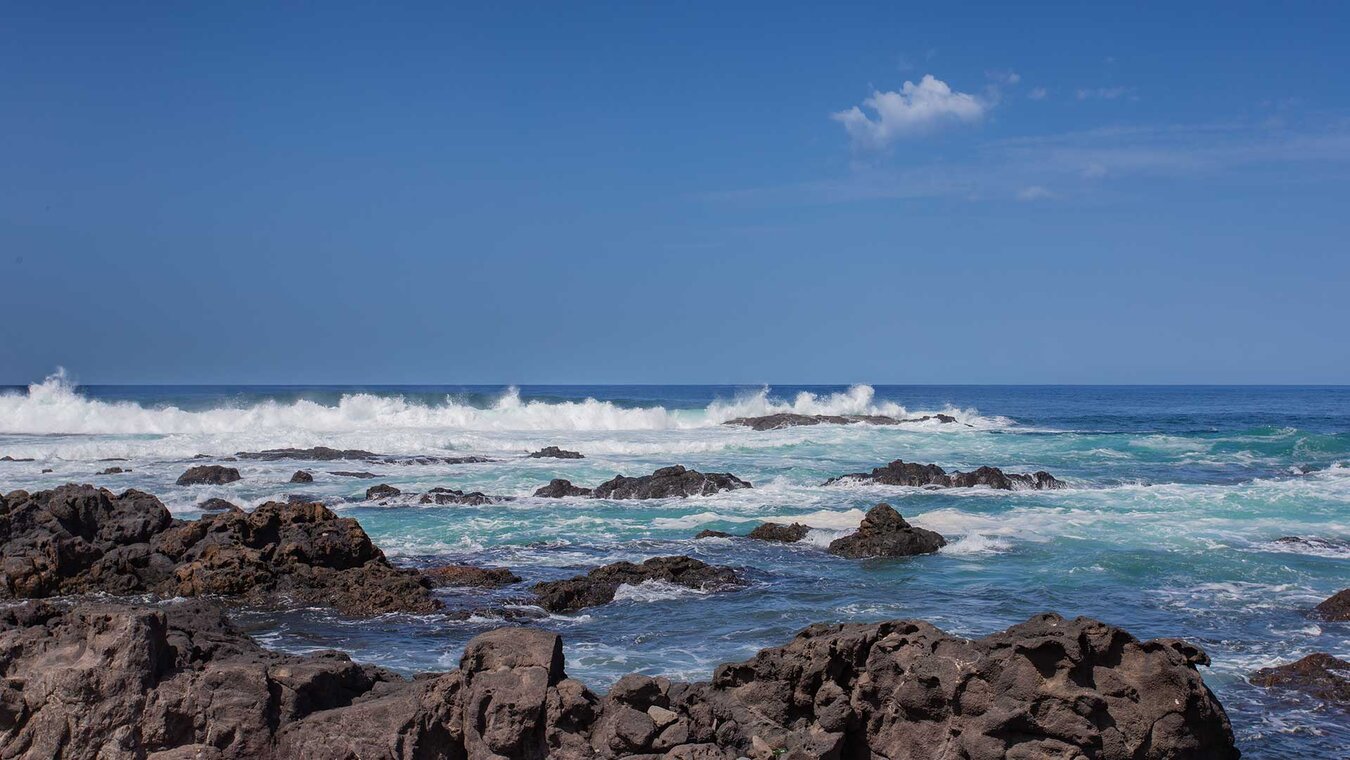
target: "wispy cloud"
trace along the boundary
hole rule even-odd
[[[1126,97],[1134,97],[1132,88],[1119,86],[1111,87],[1081,88],[1077,89],[1075,93],[1078,100],[1100,99],[1101,100],[1114,100]]]
[[[1054,194],[1042,185],[1029,185],[1018,190],[1016,194],[1017,200],[1027,202],[1046,199],[1053,198]]]
[[[1044,87],[1035,87],[1026,96],[1032,100],[1039,101],[1046,99],[1049,95],[1048,90]]]
[[[953,90],[947,83],[928,74],[917,83],[906,81],[898,91],[875,91],[862,104],[875,115],[870,117],[858,106],[832,114],[832,118],[843,125],[856,149],[871,150],[882,149],[902,138],[928,133],[941,127],[955,123],[980,121],[989,106],[974,95]]]

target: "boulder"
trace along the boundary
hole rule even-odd
[[[696,589],[714,591],[739,587],[745,584],[733,569],[709,565],[699,560],[684,556],[650,558],[640,564],[619,562],[597,568],[584,575],[565,580],[541,582],[532,587],[540,606],[551,612],[567,612],[612,602],[620,585],[637,585],[645,582],[659,581]]]
[[[1345,622],[1350,620],[1350,587],[1340,591],[1318,604],[1314,609],[1314,615],[1324,620]]]
[[[375,486],[368,488],[365,493],[366,500],[371,501],[396,497],[402,494],[401,490],[387,484],[380,484]]]
[[[198,504],[197,509],[204,512],[237,511],[242,511],[240,507],[226,500],[218,498],[210,498]]]
[[[581,453],[562,449],[556,446],[549,446],[539,450],[528,454],[528,458],[546,458],[569,459],[582,459],[585,457]]]
[[[540,498],[588,497],[592,495],[592,489],[574,486],[569,480],[561,479],[552,479],[549,484],[536,490],[533,495]]]
[[[802,540],[808,535],[811,529],[809,526],[795,522],[789,525],[771,522],[765,522],[750,531],[748,538],[771,542],[794,543]]]
[[[521,578],[507,568],[501,567],[486,568],[468,565],[447,565],[426,570],[424,574],[434,587],[464,587],[497,588],[521,582]]]
[[[302,470],[297,470],[292,476],[289,481],[291,483],[312,483],[314,479],[312,474]]]
[[[909,556],[936,552],[948,542],[937,532],[911,526],[890,504],[881,503],[869,510],[856,532],[832,541],[827,549],[830,553],[849,558],[894,557]]]
[[[596,487],[591,495],[595,498],[614,499],[650,499],[710,495],[721,491],[750,488],[751,484],[729,473],[702,473],[676,465],[659,469],[650,475],[635,477],[618,476]]]
[[[1325,702],[1350,708],[1350,663],[1325,653],[1313,653],[1293,663],[1259,670],[1251,677],[1251,683],[1261,686],[1291,689],[1303,692]]]
[[[191,467],[180,476],[175,483],[180,486],[199,485],[222,485],[240,480],[241,477],[237,469],[220,465],[203,465]]]
[[[1044,471],[1027,474],[1006,473],[995,467],[981,467],[969,473],[957,472],[948,473],[937,465],[910,463],[897,459],[882,467],[875,468],[869,473],[853,473],[830,479],[824,485],[828,485],[846,480],[900,486],[938,488],[971,487],[981,486],[999,490],[1042,490],[1064,488],[1066,484]]]

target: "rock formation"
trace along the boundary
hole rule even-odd
[[[371,501],[396,497],[402,494],[402,490],[384,483],[371,487],[366,490],[365,495],[366,500]]]
[[[713,566],[687,556],[652,557],[640,564],[619,562],[597,568],[584,575],[564,580],[541,582],[532,587],[540,606],[551,612],[568,612],[613,601],[620,586],[656,581],[702,590],[722,590],[745,585],[732,568]]]
[[[1340,591],[1318,604],[1313,611],[1315,616],[1328,621],[1350,621],[1350,587]]]
[[[240,480],[241,477],[237,469],[220,465],[203,465],[191,467],[177,479],[176,484],[182,486],[205,484],[210,485],[222,485]]]
[[[918,555],[936,552],[948,542],[936,532],[912,526],[889,504],[881,503],[869,510],[856,532],[832,541],[827,549],[830,553],[849,558],[894,557]]]
[[[468,565],[445,565],[428,570],[423,573],[435,587],[463,587],[496,588],[521,582],[521,578],[507,568],[501,567],[486,568]]]
[[[789,525],[771,522],[765,522],[750,531],[748,538],[772,542],[791,543],[800,541],[806,537],[811,530],[809,526],[795,522]]]
[[[540,498],[588,497],[592,495],[593,489],[575,486],[569,480],[561,479],[552,479],[549,484],[536,490],[533,495]]]
[[[875,468],[869,473],[853,473],[829,479],[825,485],[847,480],[901,486],[939,488],[970,487],[981,486],[999,490],[1041,490],[1064,488],[1066,484],[1043,470],[1029,475],[1003,472],[1000,468],[984,466],[968,473],[956,472],[948,473],[937,465],[909,463],[897,459],[882,467]]]
[[[578,452],[562,449],[556,446],[549,446],[539,450],[528,454],[527,458],[547,458],[570,459],[583,459],[585,456]]]
[[[581,488],[564,479],[555,479],[535,492],[536,497],[556,498],[566,496],[585,496],[608,499],[651,499],[708,495],[722,491],[753,487],[749,483],[729,473],[702,473],[676,465],[659,469],[650,475],[635,477],[618,476],[592,489]]]
[[[1261,686],[1292,689],[1306,693],[1320,700],[1350,709],[1350,663],[1325,653],[1313,653],[1293,663],[1259,670],[1251,677],[1251,683]]]
[[[313,483],[313,475],[310,473],[303,470],[297,470],[292,476],[289,481],[291,483]]]

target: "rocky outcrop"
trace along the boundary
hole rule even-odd
[[[242,511],[238,506],[226,500],[218,498],[210,498],[198,504],[197,509],[204,512],[233,511]]]
[[[1303,692],[1325,702],[1350,708],[1350,663],[1325,653],[1313,653],[1291,664],[1261,669],[1252,675],[1250,682],[1259,686],[1291,689]]]
[[[922,621],[810,626],[788,644],[718,668],[710,681],[686,683],[642,675],[625,675],[601,699],[566,673],[561,637],[546,631],[517,627],[492,630],[468,642],[458,670],[406,679],[331,651],[299,656],[267,652],[230,626],[217,609],[198,600],[161,608],[88,604],[66,610],[41,602],[0,610],[0,755],[77,760],[130,757],[280,760],[326,758],[461,760],[666,758],[687,760],[877,758],[895,760],[1089,757],[1104,760],[1232,760],[1238,757],[1227,717],[1195,669],[1208,661],[1203,651],[1178,640],[1139,641],[1121,630],[1092,620],[1043,615],[978,640],[955,638]]]
[[[620,586],[641,584],[656,581],[707,591],[723,590],[744,586],[743,582],[732,568],[709,565],[699,560],[683,556],[651,558],[640,564],[619,562],[597,568],[582,576],[564,580],[537,583],[532,588],[540,606],[551,612],[568,612],[612,602]]]
[[[766,431],[801,426],[810,426],[822,424],[857,424],[890,425],[925,422],[933,420],[946,424],[958,423],[956,418],[945,414],[925,415],[920,417],[904,419],[883,415],[810,415],[791,413],[777,413],[763,416],[734,418],[722,424],[727,425],[748,427],[757,431]]]
[[[512,500],[511,497],[497,496],[491,496],[477,491],[469,492],[441,487],[434,487],[420,497],[419,502],[423,504],[452,505],[451,504],[476,506],[480,505],[501,503]]]
[[[1345,622],[1350,620],[1350,588],[1340,591],[1318,604],[1314,609],[1314,615],[1324,620]]]
[[[795,522],[789,525],[771,522],[765,522],[750,531],[748,538],[771,542],[794,543],[802,540],[808,535],[811,529],[809,526]]]
[[[366,500],[372,501],[400,496],[403,492],[396,487],[385,484],[378,484],[367,489],[365,493]]]
[[[360,479],[373,479],[378,477],[375,473],[360,471],[330,471],[328,474],[340,477],[348,477]]]
[[[239,459],[269,461],[294,460],[317,461],[340,461],[345,460],[388,463],[393,464],[452,464],[481,463],[493,461],[487,458],[475,456],[449,457],[439,456],[399,456],[379,454],[370,451],[355,449],[343,450],[320,446],[307,449],[287,448],[272,449],[256,452],[240,452],[236,454]]]
[[[948,542],[936,532],[912,526],[889,504],[881,503],[869,510],[856,532],[832,541],[827,549],[830,553],[849,558],[893,557],[910,556],[936,552]]]
[[[175,483],[180,486],[199,485],[222,485],[241,480],[240,472],[235,468],[218,465],[203,465],[191,467],[180,476]]]
[[[394,611],[429,612],[440,608],[424,581],[415,572],[394,569],[353,518],[341,518],[318,503],[286,504],[271,501],[247,513],[231,506],[193,521],[175,521],[156,497],[131,489],[119,495],[89,486],[66,485],[48,492],[7,494],[0,510],[0,537],[4,556],[0,598],[36,598],[92,592],[120,595],[150,593],[168,597],[225,596],[261,606],[274,606],[287,602],[330,606],[349,614],[374,614]]]
[[[546,458],[569,459],[581,459],[586,458],[581,453],[562,449],[556,446],[549,446],[539,450],[528,454],[527,458]]]
[[[521,582],[522,579],[507,568],[501,567],[486,568],[468,565],[445,565],[428,570],[423,573],[435,587],[462,587],[497,588]]]
[[[984,466],[968,473],[958,472],[948,473],[937,465],[909,463],[897,459],[882,467],[875,468],[869,473],[853,473],[829,479],[825,485],[847,480],[888,485],[933,488],[960,488],[981,486],[999,490],[1041,490],[1064,488],[1066,484],[1043,470],[1030,474],[1005,473],[1000,468]]]
[[[706,529],[701,531],[694,536],[695,540],[710,538],[733,538],[732,534],[722,531],[710,529]]]
[[[534,492],[534,497],[544,498],[589,497],[594,493],[592,489],[573,485],[569,480],[561,479],[552,479],[548,485],[541,487]]]
[[[289,481],[291,483],[312,483],[314,479],[312,474],[303,470],[297,470],[292,476]]]
[[[97,473],[99,475],[108,475],[129,473],[133,470],[114,466],[105,469]]]
[[[17,458],[10,455],[6,455],[0,458],[0,462],[32,462],[36,460],[32,458]]]

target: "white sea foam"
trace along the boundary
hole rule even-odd
[[[702,596],[708,593],[702,590],[694,589],[660,580],[650,580],[637,584],[621,584],[616,591],[614,601],[654,602],[693,596]]]
[[[990,537],[977,533],[971,533],[952,542],[941,549],[941,553],[951,555],[972,555],[995,554],[1008,551],[1011,547],[1011,543],[1003,539]]]

